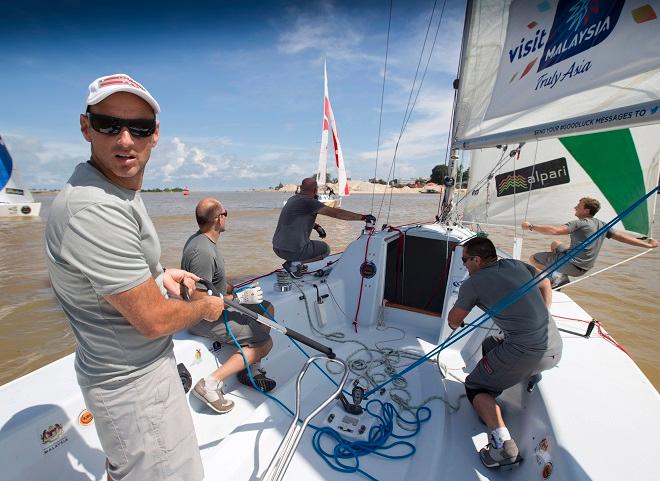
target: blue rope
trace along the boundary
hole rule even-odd
[[[658,190],[659,186],[655,187],[579,244],[565,252],[565,254],[529,280],[510,293],[505,296],[486,312],[470,323],[456,335],[449,337],[426,355],[422,357],[397,374],[365,393],[365,398],[380,390],[381,388],[412,370],[469,334],[489,319],[498,315],[506,308],[521,298],[530,290],[535,287],[556,270],[571,260],[587,246],[606,233],[618,222],[629,214]]]
[[[421,407],[416,410],[414,420],[410,421],[401,416],[394,406],[388,402],[384,403],[379,400],[370,400],[365,407],[367,412],[381,422],[370,429],[368,441],[348,441],[333,429],[328,427],[319,427],[309,423],[309,426],[316,431],[312,440],[313,447],[326,464],[334,470],[343,473],[358,473],[373,481],[379,480],[360,468],[359,457],[373,453],[379,456],[390,459],[404,459],[415,454],[416,450],[414,445],[406,441],[397,441],[387,445],[390,437],[400,439],[409,438],[416,435],[421,430],[421,424],[429,420],[431,416],[431,410],[426,407]],[[240,344],[234,335],[228,322],[228,314],[226,310],[223,315],[225,327],[235,345],[243,358],[251,384],[258,391],[275,402],[294,417],[294,412],[278,399],[266,392],[259,389],[255,382],[246,356]],[[415,430],[408,434],[402,435],[394,433],[394,422],[396,418],[403,423],[415,426]],[[331,453],[324,450],[321,446],[321,442],[324,436],[329,437],[336,443]],[[406,447],[408,451],[401,454],[388,454],[384,451],[400,446]],[[378,403],[381,407],[381,415],[369,410],[372,403]],[[345,464],[342,460],[353,459],[353,465]],[[306,352],[298,346],[301,351],[308,357]],[[265,308],[260,304],[261,308],[266,312]],[[421,417],[420,412],[426,415]]]

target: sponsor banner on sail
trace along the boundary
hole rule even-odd
[[[495,179],[495,183],[497,191],[497,197],[501,197],[515,194],[516,192],[536,190],[557,185],[569,183],[570,179],[565,156],[556,159],[496,175]]]
[[[623,0],[579,1],[570,0],[544,1],[515,0],[510,4],[506,37],[491,101],[484,119],[494,118],[546,104],[569,95],[626,79],[660,66],[660,52],[657,48],[660,32],[660,27],[657,17],[657,5],[627,2]]]
[[[593,197],[600,201],[601,209],[597,217],[607,222],[621,212],[655,186],[658,178],[660,151],[657,140],[660,136],[660,125],[633,128],[541,141],[525,145],[518,156],[495,149],[474,150],[471,154],[470,179],[469,189],[475,189],[468,197],[463,217],[465,221],[487,224],[519,226],[522,220],[529,219],[538,224],[562,225],[573,218],[575,206],[581,197]],[[650,235],[655,206],[655,195],[627,216],[615,228],[644,235]],[[490,172],[499,163],[497,172]]]

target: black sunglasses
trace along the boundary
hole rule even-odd
[[[228,215],[228,210],[224,209],[226,210],[218,215],[221,216],[227,217]]]
[[[478,256],[465,256],[467,257],[462,257],[462,261],[464,264],[470,259],[472,259]]]
[[[93,129],[100,133],[111,135],[116,135],[120,133],[122,128],[126,127],[132,136],[144,138],[150,136],[155,132],[156,126],[156,118],[144,119],[125,119],[88,112],[86,114]]]

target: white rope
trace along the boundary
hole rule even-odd
[[[579,277],[575,280],[569,283],[561,285],[558,289],[562,289],[597,275],[608,270],[618,266],[635,259],[644,255],[653,250],[654,249],[648,249],[636,255],[635,255],[620,262],[607,267],[587,276],[583,276]]]

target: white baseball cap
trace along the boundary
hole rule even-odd
[[[112,94],[119,92],[127,92],[135,95],[146,101],[152,108],[157,115],[161,110],[158,103],[146,89],[145,87],[127,75],[122,73],[100,77],[93,81],[89,86],[89,92],[86,99],[85,111],[88,106],[97,104]]]

